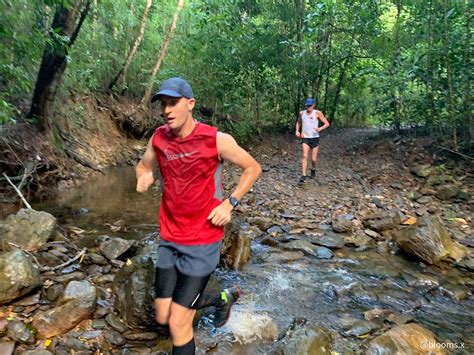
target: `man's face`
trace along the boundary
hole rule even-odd
[[[310,112],[313,110],[314,106],[315,105],[307,105],[306,108],[307,111]]]
[[[177,98],[166,96],[160,98],[163,115],[164,118],[172,130],[179,130],[185,124],[188,119],[192,117],[191,112],[194,107],[195,103],[195,99],[192,98],[190,99],[182,97],[181,98]]]

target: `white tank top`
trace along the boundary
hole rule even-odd
[[[319,121],[317,117],[316,110],[312,109],[314,110],[312,112],[308,114],[307,110],[302,111],[302,131],[304,138],[314,138],[319,137],[319,132],[315,131],[315,128],[318,128],[319,124]]]

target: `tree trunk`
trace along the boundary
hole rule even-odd
[[[338,106],[341,89],[345,79],[345,75],[352,55],[353,44],[355,37],[355,26],[351,36],[351,41],[349,45],[347,56],[343,63],[341,71],[339,75],[334,98],[332,106],[328,117],[334,122],[336,119],[337,106]]]
[[[467,141],[472,142],[474,139],[474,122],[472,122],[472,103],[471,92],[472,88],[471,83],[471,66],[470,59],[471,33],[471,26],[472,14],[469,0],[465,0],[466,18],[466,34],[464,50],[463,66],[464,70],[464,94],[464,98],[463,121],[465,126],[462,131],[465,132],[465,136],[463,138]]]
[[[400,52],[400,44],[399,40],[400,26],[400,20],[402,8],[401,0],[397,0],[396,3],[397,10],[395,27],[394,28],[394,47],[392,55],[392,71],[391,76],[396,77],[399,75],[398,70],[399,65],[398,61],[400,60],[399,56]],[[393,92],[392,97],[394,101],[394,119],[393,124],[396,132],[399,134],[401,129],[401,105],[400,101],[401,91],[396,78],[394,81],[396,83],[393,88]]]
[[[452,82],[452,70],[450,57],[449,34],[448,32],[449,28],[448,20],[446,15],[448,10],[448,5],[446,0],[444,2],[445,7],[444,20],[445,29],[444,30],[445,49],[444,54],[446,66],[447,74],[448,93],[449,107],[449,115],[451,124],[452,140],[453,147],[454,151],[458,151],[457,123],[456,120],[456,112]]]
[[[154,82],[156,75],[160,68],[163,60],[166,55],[167,49],[170,43],[174,33],[179,15],[184,6],[184,0],[178,0],[178,1],[172,22],[165,39],[163,43],[158,56],[157,61],[152,71],[150,79],[144,96],[141,102],[141,106],[145,106],[150,100]]]
[[[125,82],[128,68],[132,60],[135,55],[140,44],[144,36],[145,29],[146,23],[148,19],[148,12],[152,5],[152,0],[148,0],[143,14],[139,31],[138,35],[135,41],[131,51],[129,52],[127,56],[124,64],[115,77],[110,83],[108,87],[110,91],[123,77],[124,84]]]
[[[301,53],[302,47],[301,49],[302,35],[302,28],[304,12],[304,4],[302,0],[295,0],[296,18],[296,36],[297,48]],[[302,99],[302,95],[304,78],[303,66],[302,62],[298,62],[298,67],[297,93],[295,107],[295,115],[297,116],[300,109]]]
[[[90,8],[90,1],[87,1],[84,7],[82,0],[76,0],[68,7],[58,5],[51,27],[50,38],[52,44],[47,44],[43,54],[42,60],[36,83],[32,102],[29,115],[31,117],[37,117],[43,130],[47,131],[51,130],[52,126],[51,117],[55,96],[67,64],[67,56],[69,49],[73,44],[77,37],[86,16]],[[60,40],[65,37],[70,39],[65,43]],[[76,26],[76,20],[80,13],[80,18]],[[80,8],[84,8],[81,13]]]

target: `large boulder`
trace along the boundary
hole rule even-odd
[[[46,243],[56,228],[56,221],[55,217],[48,213],[40,211],[36,211],[31,209],[22,209],[17,214],[8,216],[5,220],[0,221],[0,248],[3,250],[11,250],[12,244],[26,251],[32,251],[36,250]]]
[[[250,258],[251,250],[250,246],[251,244],[251,239],[253,231],[251,227],[247,224],[245,224],[238,220],[233,220],[226,228],[221,250],[221,266],[230,267],[235,270],[242,268]]]
[[[97,291],[95,287],[87,281],[70,281],[63,294],[58,301],[56,306],[46,311],[37,313],[33,318],[32,325],[37,331],[38,336],[44,338],[48,338],[63,334],[70,330],[83,320],[91,317],[96,307],[97,295]]]
[[[115,304],[115,308],[128,327],[136,329],[146,329],[156,326],[154,306],[153,288],[155,273],[155,262],[151,256],[139,255],[128,260],[125,264],[116,274],[112,286],[113,291],[116,297]]]
[[[431,354],[436,355],[445,354],[444,350],[440,349],[436,347],[437,340],[432,332],[417,324],[410,323],[393,328],[384,334],[372,340],[369,344],[366,354],[371,355],[376,355],[385,354],[389,355],[402,354]]]
[[[439,217],[426,216],[418,219],[417,223],[402,229],[396,240],[399,246],[403,251],[416,256],[425,262],[431,264],[436,264],[442,261],[454,260],[458,262],[466,256],[467,252],[467,248],[452,240],[447,230],[443,225]]]
[[[29,260],[23,251],[17,249],[9,252],[0,254],[0,304],[7,303],[30,292],[34,289],[42,285],[42,282],[38,271]]]
[[[304,327],[296,330],[291,333],[288,339],[284,339],[281,346],[278,351],[278,354],[283,355],[300,355],[313,354],[328,355],[332,354],[333,344],[333,338],[331,333],[327,330],[320,327],[316,327],[312,329],[308,327]]]
[[[116,259],[123,254],[130,248],[131,244],[129,241],[116,237],[118,238],[112,238],[108,240],[101,243],[99,247],[101,252],[107,259],[111,260]]]
[[[379,232],[384,231],[389,229],[398,228],[401,221],[401,215],[399,209],[391,209],[391,210],[371,215],[366,217],[363,223],[365,227],[366,227]]]

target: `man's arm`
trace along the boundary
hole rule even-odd
[[[261,173],[261,167],[249,153],[239,146],[233,137],[225,133],[217,132],[217,147],[220,158],[228,161],[240,167],[243,171],[238,184],[230,196],[232,196],[239,200],[248,192]],[[225,199],[220,205],[213,209],[213,210],[208,217],[214,225],[221,226],[227,224],[231,218],[231,212],[233,208],[228,199]]]
[[[302,120],[302,114],[300,111],[299,113],[296,124],[296,128],[295,133],[296,137],[301,138],[303,138],[303,136],[301,132]]]
[[[323,126],[316,128],[317,132],[320,132],[329,127],[330,125],[328,121],[321,111],[316,111],[317,118],[323,123]]]
[[[145,152],[141,160],[136,166],[136,172],[137,184],[136,188],[137,192],[146,192],[149,188],[154,182],[153,171],[156,166],[156,158],[152,143],[153,136],[149,141]]]

